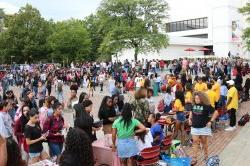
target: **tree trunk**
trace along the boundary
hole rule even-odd
[[[135,48],[134,57],[135,63],[137,61],[139,50],[138,46],[135,46],[134,50]]]

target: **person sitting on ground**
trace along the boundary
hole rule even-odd
[[[158,121],[160,118],[160,114],[150,114],[148,120],[148,121],[151,125],[151,126],[150,130],[153,137],[153,142],[152,144],[153,146],[160,145],[164,137],[163,131],[161,126],[158,122]]]

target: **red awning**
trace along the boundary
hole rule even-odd
[[[188,52],[193,51],[194,51],[196,50],[192,48],[188,48],[186,49],[184,50],[186,51],[190,51]]]

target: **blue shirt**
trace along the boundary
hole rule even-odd
[[[150,129],[151,133],[154,139],[157,135],[160,135],[160,143],[162,141],[164,137],[163,132],[163,131],[160,124],[154,124]]]
[[[223,96],[227,96],[228,90],[226,86],[224,85],[222,85],[220,89],[220,95]]]

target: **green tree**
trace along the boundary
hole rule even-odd
[[[42,18],[38,10],[32,7],[31,5],[27,4],[26,6],[21,8],[18,13],[9,18],[8,23],[7,30],[2,33],[0,37],[0,49],[6,60],[10,62],[10,61],[14,56],[14,61],[20,63],[27,61],[31,62],[32,61],[39,61],[42,59],[46,59],[46,55],[48,54],[48,51],[46,43],[47,38],[50,34],[49,23]]]
[[[52,51],[51,55],[53,59],[57,59],[62,61],[66,60],[67,62],[76,61],[88,60],[92,59],[90,55],[91,49],[91,40],[83,22],[83,21],[71,19],[66,21],[58,22],[55,26],[55,28],[53,34],[48,38],[48,42]]]
[[[0,33],[3,32],[4,28],[4,21],[5,15],[4,10],[0,8]]]
[[[104,51],[108,51],[112,53],[116,53],[125,48],[130,48],[134,49],[134,57],[136,61],[138,54],[143,52],[150,51],[158,51],[162,48],[167,47],[168,43],[168,36],[162,31],[165,27],[164,20],[168,17],[167,13],[168,5],[165,0],[103,0],[99,9],[98,10],[98,14],[101,18],[102,22],[102,26],[108,28],[106,32],[105,36],[99,50]]]
[[[104,29],[101,25],[101,21],[98,15],[91,14],[91,15],[87,17],[84,19],[84,23],[89,34],[89,36],[91,40],[92,46],[91,44],[90,57],[91,59],[89,60],[95,60],[101,56],[100,52],[98,50],[103,40],[105,34],[104,33]]]
[[[249,51],[250,49],[250,27],[246,27],[248,28],[244,29],[243,36],[242,36],[246,44],[246,47]],[[247,16],[247,22],[250,23],[250,3],[247,3],[246,6],[243,7],[239,9],[239,12]]]

